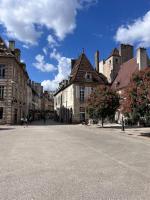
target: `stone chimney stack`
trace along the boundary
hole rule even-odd
[[[97,50],[95,54],[95,67],[97,72],[99,73],[99,59],[100,61],[99,56],[99,51]]]
[[[16,50],[15,49],[15,41],[11,40],[13,41],[9,41],[9,49],[12,51]]]
[[[137,60],[137,64],[139,64],[139,70],[141,70],[145,67],[148,67],[148,57],[147,52],[145,48],[138,48],[137,51],[137,58],[136,56]]]
[[[134,47],[132,45],[126,44],[121,44],[120,46],[119,53],[121,57],[121,62],[122,64],[128,61],[134,57]]]
[[[76,59],[71,59],[71,70],[72,70],[76,61]]]
[[[20,62],[20,57],[21,53],[20,49],[15,49],[14,52],[16,57],[19,62]]]

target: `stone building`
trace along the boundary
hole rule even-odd
[[[56,115],[57,120],[61,121],[62,122],[78,123],[84,121],[88,119],[88,115],[86,111],[86,103],[87,99],[91,93],[94,88],[99,85],[108,83],[104,75],[100,74],[99,72],[95,70],[86,56],[84,52],[78,57],[80,58],[76,59],[71,60],[71,73],[68,80],[64,80],[64,81],[60,83],[59,88],[55,94],[54,95],[54,107]],[[97,52],[96,61],[97,62],[98,62],[98,54]],[[98,63],[95,65],[98,66]]]
[[[123,95],[124,91],[128,86],[132,77],[132,75],[140,70],[144,69],[142,68],[150,67],[150,63],[149,58],[147,52],[148,51],[144,48],[138,48],[135,57],[131,59],[126,62],[123,63],[120,67],[120,69],[117,76],[113,82],[111,87],[119,93],[121,97]],[[123,116],[120,110],[118,110],[118,112],[116,114],[116,120],[119,122],[121,122]]]
[[[29,80],[28,79],[27,89],[28,93],[27,98],[28,109],[28,113],[29,117],[33,120],[37,120],[41,118],[42,110],[42,100],[43,90],[43,86],[41,86],[41,83],[37,83],[33,81]]]
[[[9,42],[9,47],[7,47],[4,41],[0,37],[0,124],[16,124],[20,122],[21,117],[26,116],[27,114],[27,88],[28,74],[26,70],[26,65],[20,61],[20,50],[15,48],[15,44],[14,40]]]
[[[99,72],[103,74],[107,77],[109,83],[112,83],[116,77],[120,69],[121,64],[122,64],[133,58],[133,46],[129,45],[121,44],[119,50],[117,48],[113,49],[113,50],[109,57],[105,60],[100,61],[99,66]]]
[[[44,91],[43,95],[42,96],[42,110],[45,114],[47,118],[49,118],[53,119],[54,117],[54,101],[53,92]]]

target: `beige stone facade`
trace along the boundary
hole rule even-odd
[[[54,96],[54,108],[56,113],[56,117],[58,121],[64,122],[75,123],[79,123],[83,121],[86,121],[89,117],[86,111],[87,107],[87,100],[91,93],[93,89],[99,85],[107,83],[106,79],[103,75],[98,73],[92,66],[84,53],[82,53],[80,57],[72,62],[72,70],[70,75],[70,79],[62,82],[61,84],[60,82],[60,87]]]
[[[20,54],[21,54],[20,50],[15,48],[15,44],[14,40],[9,42],[9,46],[8,48],[2,39],[1,37],[0,40],[0,124],[20,124],[22,118],[26,118],[30,115],[37,120],[42,108],[42,103],[41,101],[43,92],[43,88],[40,83],[36,83],[30,80],[26,69],[26,65],[20,61]]]
[[[105,75],[106,76],[109,83],[112,83],[116,77],[120,69],[121,64],[122,64],[133,58],[133,46],[129,45],[121,44],[119,50],[116,48],[112,51],[111,55],[105,60],[100,61],[99,64],[99,72]]]
[[[125,89],[127,88],[129,84],[133,74],[147,67],[150,67],[149,56],[148,58],[147,50],[144,48],[138,48],[136,52],[136,57],[135,57],[131,59],[126,62],[123,63],[120,67],[120,69],[117,76],[113,82],[112,86],[112,89],[116,90],[119,95],[120,95],[121,99],[122,99]],[[123,122],[122,121],[122,117],[124,117],[120,109],[116,113],[115,120],[119,123]]]
[[[53,119],[54,117],[54,103],[53,92],[44,91],[43,95],[42,96],[42,113],[43,111],[46,115],[48,119],[49,118]]]
[[[7,47],[2,39],[0,37],[0,113],[0,124],[16,124],[20,122],[21,117],[27,115],[27,85],[28,75],[27,73],[25,64],[20,62],[20,55],[17,53],[20,53],[19,50],[15,49],[14,42],[10,42],[10,48],[7,48]]]
[[[56,95],[54,99],[54,108],[57,112],[58,115],[60,115],[60,121],[64,122],[68,122],[70,121],[74,123],[77,123],[83,120],[83,121],[88,119],[89,117],[86,111],[86,108],[87,100],[91,93],[95,85],[91,84],[86,84],[72,84],[69,86],[64,90],[63,90]],[[63,107],[65,111],[66,110],[65,115],[61,112]],[[68,114],[67,112],[68,110]],[[82,96],[83,95],[85,96]]]

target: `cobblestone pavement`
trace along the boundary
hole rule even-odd
[[[128,130],[123,134],[120,129],[112,128],[103,128],[90,127],[79,125],[61,125],[54,123],[47,122],[45,126],[40,122],[27,127],[15,127],[0,126],[0,200],[150,200],[150,138],[146,136],[150,133],[150,129],[136,129]],[[136,132],[139,134],[132,134]],[[144,136],[138,136],[142,134]]]

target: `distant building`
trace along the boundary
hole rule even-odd
[[[39,119],[41,115],[42,107],[42,102],[43,88],[40,83],[36,83],[36,82],[30,80],[26,69],[26,64],[21,62],[20,58],[21,54],[20,50],[15,48],[15,41],[9,41],[9,47],[7,47],[7,46],[1,37],[0,38],[0,124],[20,124],[21,118],[25,118],[31,116],[32,116],[32,119]]]
[[[150,63],[149,58],[147,52],[145,48],[138,48],[136,53],[136,57],[135,57],[131,59],[126,62],[123,63],[120,67],[120,69],[117,76],[113,82],[111,87],[119,93],[121,97],[123,95],[124,91],[128,86],[132,77],[133,74],[138,71],[150,66]],[[116,120],[119,122],[121,122],[122,114],[120,110],[118,110],[118,112],[116,114]]]
[[[54,117],[54,96],[53,98],[54,93],[52,92],[44,91],[43,95],[42,96],[42,113],[43,111],[46,115],[48,119],[49,118],[53,119]]]
[[[108,82],[107,81],[104,75],[100,74],[99,72],[95,70],[89,61],[84,52],[78,57],[80,58],[77,59],[73,59],[71,63],[71,73],[69,79],[62,82],[61,82],[57,91],[54,95],[54,107],[57,120],[61,121],[62,122],[69,122],[78,123],[84,121],[88,119],[88,115],[86,111],[86,102],[88,98],[92,91],[96,86],[105,84]],[[97,69],[98,67],[98,56],[99,58],[98,51],[95,57],[95,58]]]
[[[42,108],[42,102],[43,90],[43,86],[41,86],[41,83],[37,83],[33,81],[29,80],[28,83],[28,95],[27,97],[29,105],[28,108],[28,114],[31,118],[33,120],[37,120],[41,118]]]
[[[121,64],[122,64],[133,58],[133,46],[129,45],[122,44],[121,43],[119,51],[117,48],[113,49],[112,53],[110,55],[106,60],[103,60],[99,62],[99,72],[103,74],[107,77],[109,83],[112,83],[116,77],[120,69]]]
[[[20,122],[21,117],[26,116],[27,114],[27,88],[28,74],[26,70],[26,65],[20,61],[20,50],[15,48],[15,44],[14,40],[9,42],[9,47],[7,47],[4,41],[0,37],[0,124],[16,124]]]

